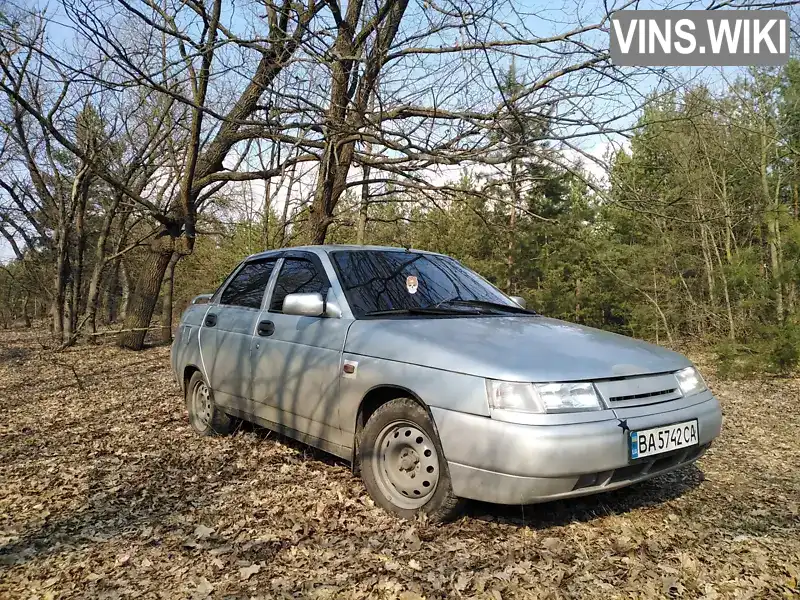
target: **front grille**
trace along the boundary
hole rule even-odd
[[[625,377],[595,381],[595,387],[610,408],[626,408],[665,402],[681,398],[682,394],[677,384],[678,383],[673,373],[664,373],[660,374]]]
[[[676,392],[678,388],[672,388],[670,389],[666,389],[643,393],[618,396],[613,396],[608,399],[613,402],[642,399],[672,394]]]
[[[599,491],[608,486],[618,483],[627,482],[631,483],[648,476],[654,476],[681,465],[686,464],[699,458],[709,447],[710,443],[686,449],[661,457],[656,457],[638,462],[613,470],[581,475],[574,486],[573,491],[594,488]]]

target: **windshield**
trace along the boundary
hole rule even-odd
[[[483,314],[466,303],[474,301],[498,306],[490,312],[494,314],[505,314],[521,310],[513,302],[483,279],[450,257],[415,252],[370,250],[332,251],[331,256],[351,308],[356,318],[378,313],[412,311],[431,309],[448,310],[453,314]]]

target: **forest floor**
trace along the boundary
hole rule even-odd
[[[721,400],[725,417],[722,437],[698,464],[626,489],[585,499],[513,508],[473,503],[461,520],[442,526],[396,519],[375,506],[344,462],[254,427],[225,438],[202,438],[191,432],[180,395],[170,373],[167,347],[127,353],[106,344],[53,353],[42,341],[43,332],[0,332],[0,598],[281,598],[563,598],[800,598],[800,380],[771,378],[743,381],[708,380]]]

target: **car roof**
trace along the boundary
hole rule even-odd
[[[330,244],[322,245],[311,245],[288,247],[270,250],[254,254],[247,258],[250,259],[270,256],[276,253],[286,251],[310,251],[319,254],[325,253],[326,254],[335,251],[365,251],[363,250],[380,251],[412,252],[423,254],[431,254],[435,255],[440,253],[410,248],[384,246],[366,245]]]

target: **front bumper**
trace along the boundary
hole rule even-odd
[[[431,407],[432,413],[448,463],[454,494],[466,498],[502,504],[527,504],[612,490],[647,479],[698,459],[720,433],[722,416],[719,403],[709,391],[692,397],[622,412],[610,410],[594,413],[598,420],[573,424],[527,425],[499,421],[491,418]],[[629,461],[628,438],[624,426],[634,431],[691,420],[698,419],[699,445],[671,453],[634,461]]]

